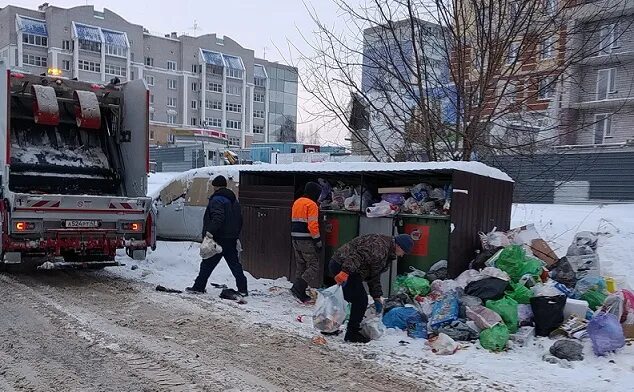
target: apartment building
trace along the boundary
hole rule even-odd
[[[571,22],[579,35],[570,40],[569,46],[571,51],[583,53],[582,60],[572,68],[562,87],[563,96],[561,114],[561,144],[566,146],[587,147],[604,147],[624,145],[634,143],[634,2],[622,0],[580,0]]]
[[[230,38],[209,34],[195,37],[171,33],[164,36],[151,35],[143,26],[131,23],[110,10],[98,11],[92,6],[80,6],[67,9],[51,6],[46,3],[34,10],[9,5],[0,10],[0,55],[11,67],[33,73],[43,73],[53,69],[61,70],[62,76],[106,84],[116,77],[122,80],[144,79],[150,90],[150,141],[155,144],[169,143],[174,140],[172,130],[185,128],[218,130],[225,133],[229,146],[245,148],[252,143],[278,141],[281,134],[295,134],[297,121],[298,72],[296,68],[256,58],[252,49],[245,48]]]

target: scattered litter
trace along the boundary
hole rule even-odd
[[[557,341],[551,346],[549,350],[552,355],[560,359],[571,361],[581,361],[584,359],[583,354],[583,345],[577,341],[566,339],[562,339]]]
[[[433,353],[440,355],[451,355],[455,353],[459,348],[459,344],[455,342],[452,338],[441,332],[438,336],[430,338],[427,342],[427,346],[431,347]]]
[[[327,344],[327,340],[322,336],[320,335],[316,335],[318,336],[314,336],[311,340],[311,343],[314,345],[322,346]]]
[[[156,291],[170,293],[182,293],[182,291],[180,290],[169,288],[167,288],[161,285],[157,285],[155,289]]]

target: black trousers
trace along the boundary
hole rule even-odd
[[[196,290],[205,290],[210,276],[222,258],[224,257],[236,281],[237,288],[239,292],[247,292],[247,280],[244,274],[242,266],[239,260],[239,255],[237,249],[237,239],[221,239],[219,238],[214,240],[223,248],[222,253],[217,254],[210,258],[202,260],[198,277],[195,280],[193,288]]]
[[[350,316],[347,329],[354,331],[360,329],[360,325],[364,317],[368,304],[368,294],[363,284],[363,280],[357,272],[349,275],[347,282],[343,287],[344,299],[351,304]],[[329,269],[332,274],[335,275],[341,272],[341,265],[332,259],[329,264]]]

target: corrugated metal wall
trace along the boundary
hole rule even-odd
[[[514,202],[525,203],[572,203],[613,202],[634,202],[634,151],[615,152],[562,154],[547,154],[532,156],[513,156],[491,157],[482,161],[487,164],[499,168],[508,174],[516,181],[514,193]]]

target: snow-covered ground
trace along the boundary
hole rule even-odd
[[[356,355],[374,358],[378,362],[403,373],[424,375],[426,367],[433,366],[442,369],[448,378],[469,378],[477,390],[478,380],[485,378],[511,387],[505,389],[565,391],[573,390],[592,391],[630,391],[634,382],[634,348],[629,346],[607,357],[597,357],[592,353],[590,341],[585,341],[585,361],[571,363],[572,367],[567,368],[542,361],[542,356],[554,342],[545,338],[536,338],[528,347],[514,347],[503,353],[491,353],[474,344],[468,344],[452,356],[436,356],[426,346],[424,340],[414,340],[407,337],[405,332],[389,330],[387,334],[363,347],[343,343],[343,337],[327,337],[330,347]],[[599,252],[603,275],[615,277],[621,287],[634,285],[634,205],[514,205],[512,223],[513,228],[533,222],[543,238],[549,241],[559,256],[564,255],[576,232],[586,230],[599,232]],[[311,309],[297,304],[288,293],[289,282],[285,279],[271,280],[255,279],[248,274],[250,294],[247,305],[238,305],[218,299],[220,290],[208,287],[207,299],[217,304],[219,312],[232,312],[241,315],[246,322],[270,325],[296,335],[310,338],[316,335],[311,323]],[[197,274],[199,264],[198,245],[194,243],[161,242],[145,261],[135,262],[123,256],[119,256],[128,266],[111,269],[115,273],[129,278],[181,289],[190,285]],[[235,282],[225,263],[221,263],[209,281],[235,288]],[[151,186],[158,187],[160,182],[170,180],[175,175],[162,174],[151,177]],[[131,265],[136,265],[139,269],[131,270]]]

